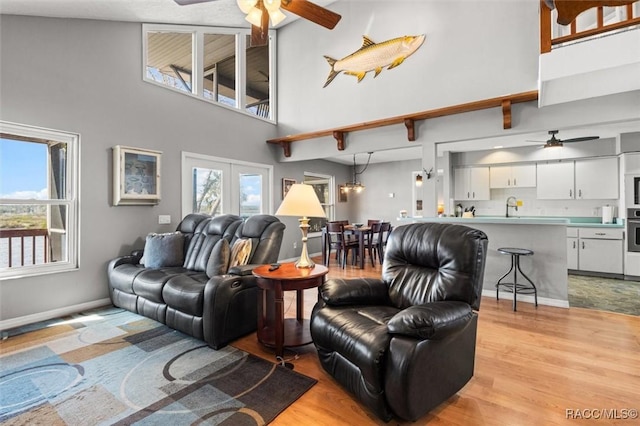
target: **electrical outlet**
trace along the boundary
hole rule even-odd
[[[293,248],[296,249],[297,249],[297,242],[293,242]]]
[[[158,224],[170,224],[171,222],[171,216],[169,215],[159,215],[158,218]]]

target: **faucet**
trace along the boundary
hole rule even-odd
[[[515,209],[516,212],[518,210],[517,201],[515,197],[513,196],[511,196],[507,198],[506,203],[506,216],[508,219],[509,215],[509,209],[510,207]]]

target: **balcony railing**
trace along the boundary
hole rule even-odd
[[[540,46],[542,54],[551,52],[553,46],[594,36],[622,29],[640,24],[639,8],[635,7],[631,4],[615,7],[607,7],[608,10],[615,10],[616,16],[622,17],[615,22],[605,22],[605,7],[601,6],[595,8],[595,19],[593,23],[584,29],[577,28],[577,19],[574,19],[569,25],[569,34],[554,36],[552,29],[554,24],[553,21],[553,12],[545,3],[545,1],[540,1],[540,35],[541,39]]]
[[[50,257],[50,241],[48,229],[0,229],[0,267],[12,267],[47,263]]]

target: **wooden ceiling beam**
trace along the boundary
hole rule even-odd
[[[278,145],[283,148],[285,157],[291,157],[290,143],[304,140],[332,136],[337,142],[338,150],[345,150],[345,137],[347,133],[377,128],[391,125],[404,124],[407,129],[407,137],[409,141],[416,141],[415,121],[422,120],[498,107],[502,108],[503,120],[503,129],[512,128],[511,109],[512,104],[534,101],[538,100],[538,90],[525,92],[477,101],[440,108],[409,114],[335,128],[281,137],[267,140],[266,143]]]

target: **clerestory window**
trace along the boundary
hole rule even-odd
[[[12,278],[78,269],[78,180],[79,136],[75,134],[33,127],[14,123],[0,122],[0,278]]]
[[[271,30],[268,45],[250,47],[250,29],[238,29],[146,24],[143,27],[143,77],[145,81],[152,82],[219,105],[241,111],[260,118],[276,122],[274,93],[275,71],[272,66],[275,62],[275,33]]]

